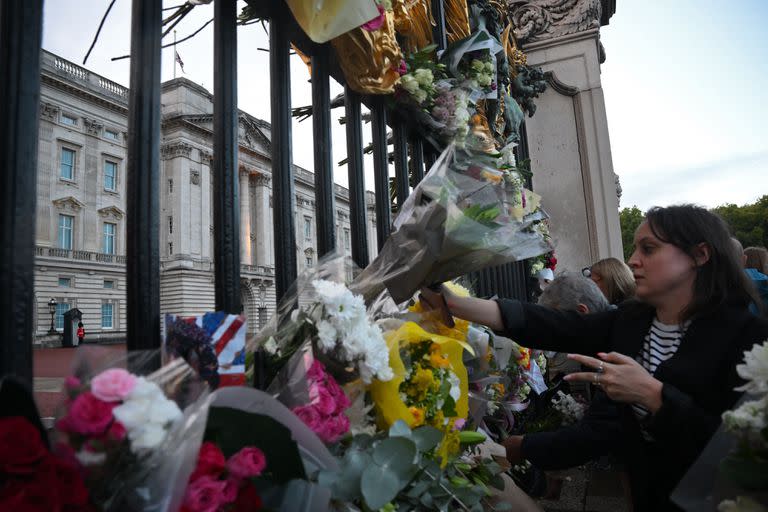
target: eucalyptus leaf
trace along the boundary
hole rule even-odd
[[[368,507],[375,510],[379,509],[395,498],[402,487],[399,478],[393,471],[385,469],[378,465],[372,464],[364,470],[361,477],[360,486],[363,497]]]
[[[412,438],[420,452],[425,452],[433,449],[439,444],[443,437],[443,433],[434,427],[428,426],[424,426],[413,431]]]
[[[386,438],[375,446],[373,453],[373,459],[383,470],[390,470],[399,473],[411,466],[412,466],[417,452],[415,443],[409,439],[401,437]]]
[[[347,501],[351,501],[360,496],[361,476],[364,471],[372,462],[371,456],[366,452],[352,449],[348,451],[344,458],[343,464],[343,468],[340,472],[333,488],[334,496],[339,499]]]
[[[430,486],[431,481],[421,481],[416,483],[407,491],[406,496],[413,498],[417,498],[427,491]]]
[[[389,437],[402,437],[406,438],[411,439],[412,435],[412,431],[408,426],[403,420],[398,420],[389,428]]]

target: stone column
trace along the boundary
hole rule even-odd
[[[546,74],[548,88],[535,102],[537,106],[535,116],[526,119],[526,124],[534,190],[543,196],[543,208],[551,215],[551,231],[556,243],[556,253],[563,269],[577,270],[599,259],[611,256],[623,259],[616,184],[613,170],[605,106],[600,77],[600,64],[606,59],[599,37],[600,26],[605,25],[615,10],[615,0],[533,0],[516,4],[511,13],[516,27],[514,34],[526,54],[529,66],[541,67]]]
[[[271,260],[270,249],[272,237],[272,212],[270,204],[270,177],[265,174],[260,174],[255,177],[255,204],[253,209],[254,233],[252,242],[254,247],[255,260],[254,264],[264,266],[274,264]]]
[[[241,164],[239,176],[240,180],[239,185],[240,207],[240,236],[241,264],[252,265],[251,254],[251,234],[250,181],[250,171]]]

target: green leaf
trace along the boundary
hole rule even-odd
[[[408,439],[402,437],[386,438],[375,446],[373,453],[373,460],[385,470],[399,471],[412,466],[417,452],[415,443]]]
[[[360,496],[361,477],[364,470],[371,465],[372,459],[368,453],[363,451],[353,449],[348,451],[343,460],[343,468],[340,472],[333,488],[334,497],[344,501],[351,501]]]
[[[360,486],[364,500],[369,508],[376,510],[382,507],[395,498],[402,487],[400,480],[396,474],[392,471],[375,464],[371,464],[363,472],[361,478]]]
[[[408,426],[403,420],[398,420],[389,428],[389,437],[403,437],[411,440],[412,435],[412,431]]]
[[[443,437],[443,433],[434,427],[429,426],[425,426],[414,430],[412,438],[420,452],[425,452],[431,450],[437,446]]]

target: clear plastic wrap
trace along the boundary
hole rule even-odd
[[[323,43],[360,26],[372,20],[380,15],[375,2],[371,0],[287,0],[287,3],[297,22],[310,38],[317,43]]]
[[[81,347],[78,352],[72,375],[66,379],[65,385],[69,398],[61,408],[55,433],[61,449],[75,455],[84,468],[86,481],[93,502],[100,510],[176,512],[181,505],[186,483],[193,468],[204,433],[210,399],[209,389],[192,368],[179,358],[152,372],[160,358],[159,351],[130,352],[120,357],[98,347]],[[118,399],[120,389],[126,390],[123,383],[130,378],[147,388],[158,389],[165,398],[176,404],[180,412],[165,424],[163,438],[153,446],[137,450],[138,441],[132,429],[122,425],[115,410],[134,399],[140,384],[136,384],[124,398]],[[103,399],[105,392],[115,395],[106,412],[114,416],[102,432],[92,428],[98,419],[94,408],[103,407],[104,402],[94,401]],[[167,414],[168,407],[153,401],[148,410],[137,405],[130,416],[137,423],[143,423],[144,414],[151,424],[155,414]],[[119,376],[93,387],[94,377],[104,376],[106,370],[129,369],[131,377],[120,370]],[[77,400],[86,394],[91,401],[89,410],[76,410]],[[149,443],[151,436],[145,433],[142,442]]]
[[[535,225],[548,217],[539,207],[540,197],[522,187],[522,183],[514,175],[499,170],[494,156],[472,151],[452,144],[446,148],[422,181],[404,203],[394,223],[394,230],[375,260],[361,272],[350,286],[353,292],[362,294],[369,304],[386,288],[397,304],[409,299],[419,287],[443,282],[485,268],[533,257],[553,250],[549,238]]]

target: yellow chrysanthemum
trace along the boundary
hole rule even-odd
[[[446,368],[450,367],[450,361],[446,354],[442,353],[440,345],[433,343],[430,348],[430,352],[429,359],[431,365],[436,368]]]
[[[446,427],[443,439],[437,450],[437,455],[440,459],[440,464],[441,468],[445,468],[448,462],[460,452],[460,442],[458,430],[454,430],[455,419],[451,419]]]

